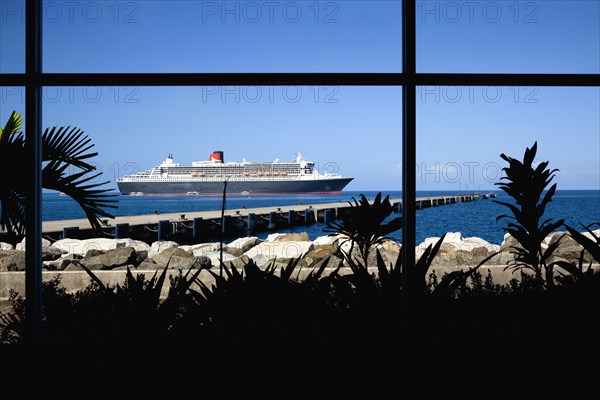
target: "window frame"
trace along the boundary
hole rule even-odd
[[[406,284],[415,261],[416,206],[416,86],[517,86],[598,87],[600,74],[576,74],[440,73],[417,73],[416,68],[416,0],[402,0],[402,72],[396,73],[114,73],[43,73],[42,68],[42,0],[27,0],[26,5],[26,48],[25,73],[0,74],[0,86],[22,86],[26,87],[25,120],[27,155],[25,163],[33,166],[26,199],[26,270],[27,342],[35,348],[40,348],[43,340],[42,321],[42,263],[41,254],[42,220],[41,207],[42,187],[41,176],[42,98],[41,91],[44,86],[193,86],[260,85],[280,86],[285,85],[389,86],[402,86],[402,190],[403,217],[402,232],[403,257],[402,271],[405,299],[404,304],[408,304],[410,289]]]

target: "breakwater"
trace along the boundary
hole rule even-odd
[[[220,210],[161,214],[157,213],[133,216],[118,216],[112,219],[103,219],[102,233],[107,237],[119,239],[130,238],[150,243],[159,240],[171,240],[186,244],[199,243],[220,238],[230,238],[250,235],[255,233],[299,226],[306,226],[316,223],[327,223],[341,218],[349,213],[352,206],[347,200],[338,202],[314,204],[302,204],[282,206],[228,209],[222,214]],[[69,220],[44,221],[41,228],[45,238],[56,240],[68,238],[86,239],[98,236],[98,232],[93,231],[87,219],[71,219]],[[417,209],[440,206],[489,198],[496,195],[474,193],[470,194],[419,197],[415,200]],[[395,212],[402,213],[402,199],[391,199]]]

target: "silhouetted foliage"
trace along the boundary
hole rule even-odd
[[[508,223],[504,231],[508,233],[518,241],[519,246],[511,246],[512,252],[515,256],[514,260],[506,268],[519,268],[532,269],[539,285],[553,285],[552,269],[548,268],[547,261],[552,254],[560,244],[560,239],[544,250],[542,246],[543,240],[553,231],[564,224],[563,218],[554,222],[550,219],[542,220],[547,204],[551,201],[556,189],[556,182],[544,193],[547,187],[551,182],[557,169],[552,170],[548,169],[548,162],[542,162],[534,166],[534,160],[537,150],[537,141],[531,148],[527,148],[522,162],[502,153],[500,157],[509,163],[508,167],[503,168],[505,175],[500,179],[504,182],[495,183],[512,198],[516,204],[495,200],[493,201],[510,209],[512,216],[502,214],[495,219],[498,220],[506,218],[515,221]]]
[[[367,264],[368,256],[373,247],[384,241],[387,235],[401,228],[402,224],[402,217],[394,218],[388,222],[384,221],[394,212],[394,208],[390,200],[388,194],[382,201],[382,194],[380,191],[376,196],[372,204],[369,201],[362,193],[359,201],[353,198],[353,202],[349,202],[351,207],[347,215],[343,216],[340,222],[334,221],[327,224],[323,231],[328,232],[332,235],[345,235],[352,244],[357,246],[363,263]],[[352,249],[343,255],[348,261],[352,256]]]
[[[55,127],[45,130],[42,137],[42,188],[55,190],[64,193],[76,201],[84,212],[92,227],[102,234],[100,216],[114,218],[105,209],[116,208],[113,194],[108,194],[109,189],[99,189],[108,182],[93,183],[102,173],[93,173],[97,169],[86,161],[98,154],[89,150],[94,146],[88,136],[79,128]],[[0,156],[3,172],[0,176],[0,226],[8,233],[20,235],[25,234],[25,198],[33,169],[21,167],[26,158],[26,141],[21,129],[23,121],[19,113],[13,111],[4,128],[0,130]],[[12,168],[19,168],[18,173]],[[78,172],[71,172],[74,168]]]
[[[594,239],[592,240],[570,226],[565,224],[565,226],[571,236],[575,240],[581,245],[583,246],[584,250],[590,253],[590,254],[597,263],[600,263],[600,237],[595,234],[591,229],[594,226],[599,226],[600,228],[600,223],[594,223],[587,226],[582,226]]]
[[[504,190],[514,196],[517,205],[500,201],[514,213],[506,232],[515,233],[521,247],[514,246],[519,266],[546,268],[560,267],[565,271],[551,290],[540,284],[541,276],[528,274],[525,267],[519,269],[520,277],[505,284],[494,283],[490,273],[484,277],[479,268],[498,253],[489,254],[477,266],[438,277],[430,269],[446,235],[427,247],[416,262],[410,289],[417,293],[419,302],[409,303],[413,310],[409,317],[402,307],[402,250],[394,262],[386,262],[377,246],[400,222],[384,223],[392,211],[388,199],[375,201],[372,208],[364,197],[354,204],[352,217],[328,226],[331,232],[344,234],[359,247],[360,257],[352,257],[352,250],[345,253],[346,270],[341,273],[341,264],[326,274],[331,255],[301,279],[301,258],[291,259],[283,266],[275,261],[261,268],[251,258],[239,268],[219,261],[219,271],[208,269],[188,270],[172,277],[166,298],[160,298],[169,265],[157,276],[158,271],[148,280],[127,270],[124,284],[111,287],[82,265],[93,280],[84,291],[69,295],[59,285],[59,277],[43,283],[45,342],[64,358],[47,360],[45,374],[63,368],[70,385],[80,384],[89,390],[89,376],[124,376],[147,380],[156,373],[162,380],[129,388],[139,397],[180,397],[191,388],[209,397],[230,398],[255,394],[270,398],[345,398],[394,398],[421,392],[424,398],[576,398],[587,393],[595,370],[584,365],[600,356],[589,335],[595,332],[600,293],[597,274],[582,262],[585,250],[598,262],[600,240],[587,225],[591,239],[567,226],[570,235],[584,248],[577,265],[561,262],[545,264],[552,251],[538,249],[551,222],[538,223],[556,185],[537,204],[543,189],[552,178],[542,164],[534,169],[535,144],[521,163],[511,158]],[[0,350],[23,343],[24,299],[11,293],[12,312],[0,314]],[[376,249],[376,273],[370,273],[366,261],[371,250]],[[528,379],[505,379],[507,371],[516,375],[524,371]],[[83,348],[88,361],[73,360]],[[459,359],[469,370],[456,365]],[[548,385],[548,376],[557,381]],[[4,365],[14,366],[3,357]],[[64,357],[67,348],[74,352]],[[112,394],[113,385],[105,385]]]
[[[584,285],[588,285],[600,280],[600,274],[592,266],[592,262],[585,266],[584,257],[587,251],[596,263],[600,264],[600,238],[590,229],[594,226],[600,226],[600,223],[593,223],[587,226],[581,225],[587,231],[593,239],[590,238],[566,224],[565,226],[571,237],[582,246],[582,249],[577,263],[561,260],[551,263],[548,267],[561,267],[558,271],[559,276],[556,278],[564,286],[580,284]]]

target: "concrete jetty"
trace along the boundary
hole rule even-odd
[[[103,219],[103,232],[107,237],[136,239],[151,242],[158,240],[173,240],[183,244],[198,243],[219,238],[235,237],[243,235],[250,235],[257,232],[312,224],[317,222],[326,223],[342,218],[352,207],[348,201],[341,201],[333,203],[303,204],[254,208],[226,209],[222,219],[220,210],[161,214],[152,214],[132,216],[118,216],[112,219]],[[44,237],[51,239],[77,238],[81,239],[97,237],[99,232],[93,231],[88,219],[72,219],[70,220],[44,221],[41,226]],[[419,209],[489,198],[496,196],[474,193],[461,195],[421,197],[416,199],[416,207]],[[395,212],[402,213],[402,199],[391,199]]]

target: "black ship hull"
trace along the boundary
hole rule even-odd
[[[308,193],[329,194],[339,194],[350,182],[354,178],[334,178],[332,179],[304,180],[289,180],[251,181],[253,180],[235,181],[227,181],[227,194],[304,194]],[[117,185],[120,192],[125,195],[223,195],[224,181],[187,181],[155,182],[136,182],[118,181]]]

